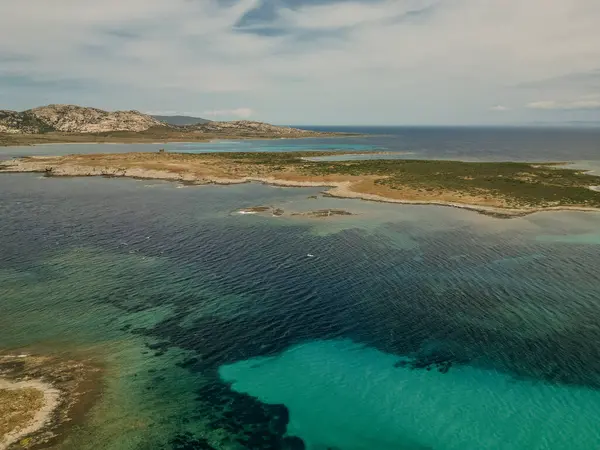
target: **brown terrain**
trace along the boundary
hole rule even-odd
[[[0,450],[11,448],[30,449],[54,444],[65,437],[64,430],[80,423],[101,393],[100,368],[85,360],[23,354],[0,354]]]
[[[600,203],[600,193],[589,188],[598,178],[581,172],[555,168],[551,165],[535,167],[527,164],[499,163],[479,164],[455,162],[418,161],[338,162],[334,163],[309,161],[305,157],[321,155],[317,152],[297,154],[274,153],[262,154],[241,153],[201,154],[179,154],[159,152],[147,153],[71,155],[60,157],[32,157],[5,162],[2,170],[6,172],[37,172],[52,176],[103,176],[169,180],[195,184],[234,184],[254,181],[281,186],[321,186],[331,188],[325,193],[331,196],[400,203],[445,205],[475,210],[490,214],[515,216],[542,210],[564,209],[597,210]],[[491,178],[487,176],[474,185],[475,177],[464,176],[465,171],[498,173]],[[442,167],[458,167],[459,177],[445,169],[437,168]],[[527,177],[528,181],[523,181],[522,170],[531,170]],[[503,189],[487,187],[491,183],[499,183]]]

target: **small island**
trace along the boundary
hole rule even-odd
[[[338,209],[321,209],[319,210],[310,211],[304,212],[300,212],[292,213],[292,216],[299,216],[313,218],[328,218],[340,216],[350,216],[355,215],[349,211]]]
[[[244,208],[236,211],[237,214],[247,215],[248,214],[253,214],[270,215],[274,217],[291,216],[313,218],[328,218],[340,216],[350,216],[355,215],[348,211],[337,209],[324,209],[309,211],[285,213],[287,212],[281,208],[270,206],[252,206],[254,207]]]
[[[152,153],[96,154],[55,157],[28,157],[4,162],[0,167],[3,172],[38,172],[50,176],[103,176],[169,180],[192,184],[232,184],[254,182],[283,186],[329,187],[325,194],[329,196],[398,203],[443,205],[469,209],[488,214],[513,217],[543,210],[575,209],[585,211],[600,210],[600,192],[594,188],[600,185],[600,177],[582,171],[565,168],[559,163],[487,162],[471,162],[436,160],[372,159],[337,161],[314,160],[315,157],[331,156],[332,152],[217,153],[187,154],[158,152]]]

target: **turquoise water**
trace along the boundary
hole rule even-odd
[[[318,188],[279,188],[257,185],[181,187],[175,183],[98,178],[45,178],[27,174],[0,174],[0,350],[92,357],[105,366],[103,394],[82,425],[73,430],[59,449],[339,449],[586,449],[600,447],[600,430],[594,422],[600,414],[600,325],[600,276],[600,214],[568,212],[541,213],[507,221],[452,208],[382,204],[320,197]],[[266,204],[293,212],[339,207],[355,214],[323,220],[235,214],[241,208]]]
[[[589,449],[598,446],[597,416],[600,403],[600,391],[517,380],[499,372],[466,366],[444,373],[395,366],[400,358],[345,340],[311,342],[294,347],[276,357],[248,360],[222,367],[219,373],[236,390],[254,395],[266,403],[285,403],[291,412],[288,432],[302,436],[310,449],[339,448],[350,450],[434,449],[545,449],[550,448]]]

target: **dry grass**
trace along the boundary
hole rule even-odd
[[[280,139],[282,135],[275,133],[265,133],[257,132],[253,133],[237,132],[233,130],[226,130],[222,132],[205,132],[188,129],[181,129],[170,127],[157,127],[141,132],[120,131],[99,133],[71,133],[51,132],[40,134],[22,134],[0,133],[0,146],[16,146],[58,143],[124,143],[128,144],[141,143],[195,142],[204,142],[217,139],[233,139],[237,140],[254,139]],[[345,133],[315,133],[314,134],[296,133],[285,134],[284,138],[301,138],[323,136],[345,135]]]
[[[42,158],[22,159],[15,171],[45,171],[55,175],[105,175],[168,179],[202,183],[209,182],[240,182],[248,180],[258,180],[281,185],[314,185],[336,187],[334,195],[355,196],[380,200],[472,205],[483,207],[511,209],[518,211],[561,207],[600,208],[600,193],[590,190],[590,186],[600,185],[600,178],[578,171],[537,164],[501,162],[497,163],[473,163],[456,161],[402,160],[369,160],[346,162],[309,161],[305,158],[332,154],[324,152],[181,154],[180,153],[148,153],[74,155],[57,158]]]
[[[200,133],[164,132],[159,133],[153,132],[136,133],[132,132],[97,133],[63,133],[53,132],[42,134],[0,134],[0,146],[17,146],[60,143],[123,143],[127,144],[142,143],[148,143],[187,142],[203,142],[217,138],[217,136]]]
[[[40,410],[44,403],[44,395],[42,391],[32,388],[23,388],[19,389],[0,389],[0,438],[10,433],[24,429],[34,418],[36,412]]]

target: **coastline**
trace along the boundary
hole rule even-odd
[[[3,147],[26,147],[42,145],[95,144],[153,144],[157,145],[173,143],[204,143],[217,142],[223,140],[241,141],[252,140],[318,139],[352,137],[360,137],[360,134],[337,132],[313,132],[309,131],[305,134],[292,134],[288,136],[274,135],[227,135],[203,133],[199,134],[187,133],[170,136],[166,136],[138,133],[125,133],[121,135],[117,132],[113,135],[75,134],[60,134],[56,133],[40,134],[0,134],[0,152]]]
[[[27,449],[32,448],[45,448],[61,442],[67,435],[70,429],[83,422],[88,411],[95,403],[102,391],[101,368],[87,359],[75,359],[53,356],[18,352],[4,354],[0,352],[0,395],[5,401],[3,405],[6,410],[0,420],[0,450],[15,448]]]
[[[522,217],[530,214],[547,211],[563,211],[600,212],[600,208],[575,205],[548,206],[524,208],[504,207],[499,206],[446,200],[442,199],[425,199],[395,198],[368,192],[361,192],[352,188],[358,183],[341,179],[296,179],[279,178],[272,176],[241,176],[234,178],[205,174],[198,174],[191,172],[183,172],[135,167],[128,168],[120,167],[81,165],[71,164],[55,165],[51,163],[60,161],[62,157],[29,157],[5,162],[0,167],[0,173],[43,173],[48,176],[77,177],[99,176],[106,177],[121,177],[144,180],[160,180],[177,182],[193,185],[229,185],[255,182],[280,187],[319,187],[328,188],[323,194],[330,197],[356,199],[378,202],[411,205],[425,205],[451,207],[475,212],[500,218]]]
[[[53,415],[60,403],[60,392],[51,385],[40,380],[13,381],[9,379],[0,378],[0,391],[18,391],[33,390],[42,393],[42,404],[40,408],[33,412],[33,417],[25,423],[16,427],[3,436],[0,436],[0,450],[4,450],[31,434],[39,431],[46,427],[51,420]]]

